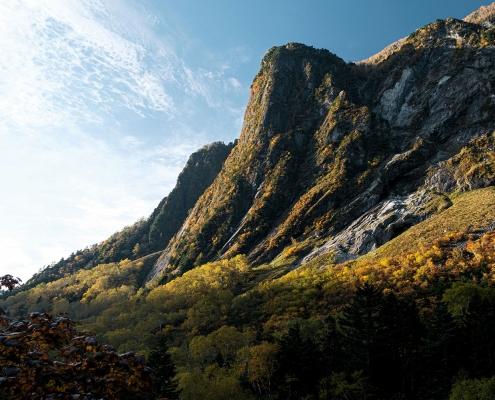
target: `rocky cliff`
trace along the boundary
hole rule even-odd
[[[255,263],[269,262],[288,245],[306,244],[298,259],[306,261],[317,255],[334,250],[342,259],[354,258],[379,246],[410,227],[452,204],[443,193],[472,189],[493,184],[493,138],[495,107],[495,37],[491,32],[492,7],[462,20],[439,20],[416,31],[378,55],[360,63],[347,63],[328,51],[293,43],[269,50],[262,60],[260,70],[253,82],[239,143],[229,156],[216,179],[200,198],[175,236],[168,245],[147,279],[171,272],[180,273],[204,262],[244,253]]]

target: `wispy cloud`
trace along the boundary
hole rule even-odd
[[[39,268],[88,245],[98,242],[142,217],[147,217],[161,198],[171,190],[183,165],[184,153],[192,149],[188,146],[172,146],[168,149],[161,146],[139,149],[142,145],[137,139],[126,136],[122,144],[125,150],[79,132],[79,139],[71,145],[54,140],[32,141],[29,146],[9,135],[0,136],[0,146],[4,151],[0,160],[0,169],[2,176],[0,191],[2,198],[0,202],[0,237],[6,237],[10,240],[0,240],[0,250],[2,254],[0,273],[14,273],[26,279]],[[12,150],[19,147],[19,153]]]
[[[178,53],[189,46],[183,33],[150,8],[144,0],[9,0],[0,2],[0,146],[2,153],[0,160],[0,222],[0,250],[3,262],[0,273],[15,273],[26,279],[41,267],[78,249],[105,239],[108,235],[150,213],[158,203],[173,187],[177,176],[191,153],[209,141],[235,138],[240,128],[241,107],[228,96],[246,90],[233,74],[231,66],[243,61],[243,49],[234,49],[225,56],[199,63],[200,67],[191,67]]]
[[[13,0],[0,5],[0,41],[2,48],[0,55],[0,109],[3,128],[15,126],[21,127],[60,126],[77,123],[101,122],[101,110],[110,115],[115,109],[123,107],[144,116],[147,111],[158,111],[170,116],[178,113],[173,94],[185,90],[188,94],[209,97],[204,85],[176,54],[173,46],[162,38],[158,41],[151,30],[159,21],[159,17],[145,10],[135,11],[136,4],[112,1],[100,1],[52,0],[48,2],[33,0]]]
[[[230,84],[231,84],[234,89],[240,89],[242,86],[240,82],[235,78],[232,77],[227,79]]]

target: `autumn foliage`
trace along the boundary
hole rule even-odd
[[[145,366],[144,358],[134,353],[117,354],[113,347],[99,344],[94,336],[77,332],[73,321],[64,317],[55,317],[46,313],[31,313],[26,320],[12,322],[4,315],[0,316],[0,321],[4,328],[0,332],[0,365],[1,369],[0,382],[1,393],[8,399],[71,398],[89,399],[100,398],[143,399],[154,398],[152,370]]]
[[[117,354],[113,347],[99,344],[94,336],[76,331],[75,324],[71,319],[61,316],[55,317],[47,313],[31,313],[26,320],[13,321],[1,311],[0,324],[4,328],[0,330],[0,391],[2,399],[37,399],[44,398],[73,399],[98,399],[102,398],[141,399],[155,398],[153,387],[154,378],[151,369],[145,366],[145,359],[134,353]],[[9,275],[0,278],[0,284],[11,290],[20,281]]]
[[[21,280],[20,278],[15,278],[11,275],[7,274],[8,275],[1,276],[0,279],[0,289],[3,287],[7,288],[11,292],[16,286],[20,284]]]

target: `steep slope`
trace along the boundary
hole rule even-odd
[[[164,249],[170,239],[178,230],[186,218],[187,214],[207,187],[212,183],[235,144],[231,143],[227,145],[221,142],[215,142],[200,149],[191,155],[179,176],[175,188],[158,205],[149,218],[140,220],[131,226],[125,228],[101,243],[76,252],[67,258],[51,265],[35,275],[18,290],[24,290],[42,283],[47,283],[72,274],[81,269],[90,269],[99,264],[118,262],[125,259],[137,259]]]
[[[118,348],[118,352],[137,351],[144,355],[160,341],[169,347],[184,391],[181,398],[217,398],[221,387],[240,388],[245,381],[244,389],[255,389],[251,396],[230,395],[224,398],[263,398],[269,387],[257,392],[255,383],[271,379],[272,398],[287,399],[287,374],[292,373],[292,391],[301,390],[317,399],[319,391],[325,388],[323,379],[335,373],[362,371],[379,394],[375,398],[445,399],[459,370],[469,371],[469,377],[492,376],[495,372],[494,318],[495,294],[495,237],[492,226],[477,223],[495,220],[494,187],[463,193],[451,208],[433,218],[420,223],[391,242],[394,252],[377,250],[378,256],[337,265],[318,259],[277,279],[262,279],[264,267],[252,268],[245,255],[202,265],[163,285],[144,290],[137,288],[143,261],[126,261],[98,266],[12,296],[0,302],[0,306],[14,316],[22,316],[27,312],[52,309],[54,313],[68,313],[82,323],[81,329],[95,332],[98,338]],[[430,241],[419,247],[412,247],[409,234],[431,233]],[[353,303],[357,306],[354,323],[349,322],[349,310]],[[369,295],[356,305],[356,296],[367,288]],[[368,311],[372,325],[362,324]],[[368,350],[374,354],[368,362],[364,356]],[[371,343],[365,340],[371,331],[374,336]],[[465,229],[467,222],[475,225]],[[402,386],[403,379],[411,383]],[[447,227],[457,230],[444,232]],[[309,368],[313,373],[304,375]]]
[[[225,144],[221,142],[215,142],[204,147],[191,155],[183,170],[179,176],[175,187],[170,193],[158,206],[155,210],[152,215],[153,220],[150,226],[149,235],[149,242],[154,250],[164,249],[171,238],[175,235],[187,216],[190,209],[193,208],[199,198],[216,177],[221,169],[226,159],[234,147],[234,143]]]
[[[346,138],[345,149],[349,152],[365,149],[361,140],[367,141],[360,132],[367,129],[369,111],[353,103],[347,98],[358,97],[352,68],[336,56],[325,50],[316,50],[296,43],[269,50],[262,62],[262,68],[253,82],[251,94],[239,143],[227,160],[223,169],[215,181],[200,199],[164,255],[164,264],[176,266],[183,271],[218,256],[229,257],[238,253],[252,252],[255,245],[265,239],[284,212],[289,210],[326,169],[327,159],[337,155],[338,160],[328,167],[336,172],[330,179],[343,182],[341,175],[353,174],[340,167],[347,162],[346,154],[340,154],[337,148],[330,155],[324,154],[328,146],[324,135],[315,136],[315,131],[326,121],[327,130],[331,127],[333,115],[339,114],[341,130],[354,125],[356,138]],[[282,244],[265,240],[253,257],[263,259],[267,251],[271,253]],[[335,141],[339,143],[342,138],[335,132]],[[350,185],[344,185],[347,192],[351,190]],[[369,141],[368,146],[374,148],[374,143]],[[346,194],[340,193],[342,202]],[[348,88],[346,93],[340,88]],[[289,238],[284,236],[279,242]]]
[[[459,193],[454,193],[450,202],[451,206],[445,208],[436,214],[412,227],[376,249],[367,253],[356,260],[356,265],[360,266],[379,259],[396,257],[402,254],[418,252],[423,248],[429,247],[437,240],[447,234],[470,233],[475,226],[478,232],[484,232],[493,231],[495,227],[495,186]],[[319,252],[313,257],[307,257],[303,262],[311,260],[309,265],[322,265],[339,261],[338,250],[333,250]],[[328,256],[329,251],[331,256]]]
[[[426,26],[364,65],[348,64],[329,52],[294,43],[271,49],[263,58],[260,71],[254,80],[239,143],[227,160],[220,174],[194,207],[179,232],[171,241],[148,278],[152,279],[165,271],[183,272],[204,262],[245,253],[255,264],[271,260],[292,242],[311,242],[316,249],[305,261],[322,252],[338,250],[343,260],[356,257],[377,247],[414,225],[451,204],[443,192],[478,188],[493,184],[493,178],[466,171],[463,183],[446,172],[446,164],[451,164],[464,146],[476,146],[476,140],[484,135],[486,144],[470,162],[492,166],[491,145],[495,111],[495,89],[491,84],[495,75],[495,43],[482,25],[448,18]],[[376,222],[372,229],[367,229],[371,220]]]

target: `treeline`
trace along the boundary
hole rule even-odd
[[[414,296],[383,292],[379,287],[369,283],[360,286],[339,313],[317,320],[296,319],[289,322],[285,330],[274,335],[267,335],[261,330],[245,328],[242,332],[234,327],[224,326],[206,336],[196,336],[180,347],[174,347],[168,350],[178,370],[178,389],[184,399],[253,398],[305,399],[446,399],[493,399],[495,395],[494,337],[495,333],[495,290],[479,288],[476,284],[459,282],[444,292],[441,301],[432,301],[419,307]],[[469,306],[461,310],[459,302]]]

